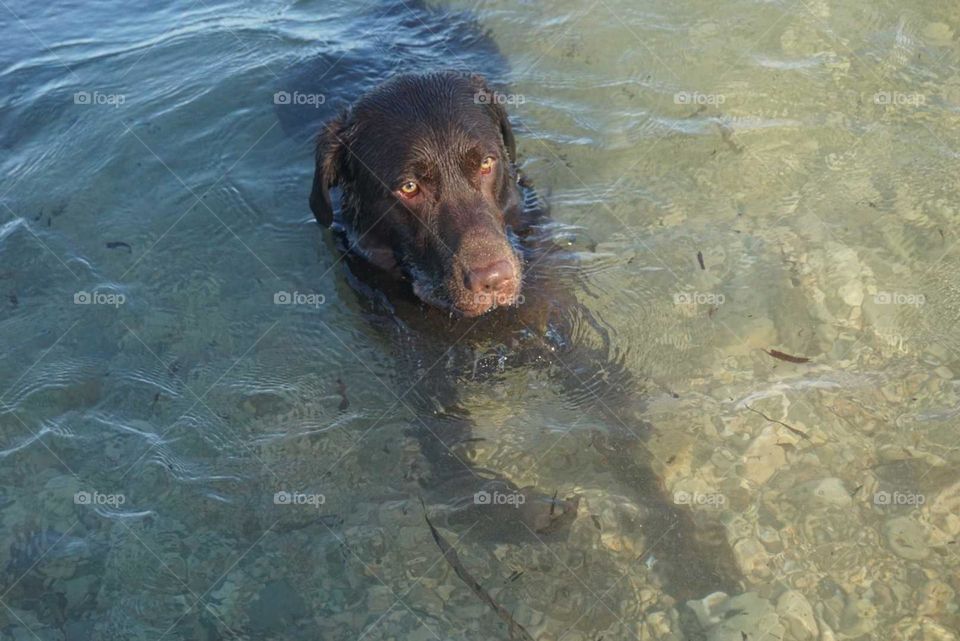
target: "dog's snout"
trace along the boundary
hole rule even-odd
[[[468,290],[476,294],[488,292],[497,292],[501,290],[515,279],[514,268],[510,261],[502,259],[480,268],[471,268],[467,270],[465,277],[465,284]]]

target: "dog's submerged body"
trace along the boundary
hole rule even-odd
[[[656,544],[654,569],[674,598],[698,597],[715,590],[737,591],[738,576],[725,537],[714,529],[695,528],[691,514],[668,500],[641,438],[645,426],[635,419],[639,387],[612,351],[599,324],[554,277],[559,262],[570,266],[570,253],[556,241],[556,226],[516,168],[516,146],[510,120],[485,79],[470,73],[436,72],[393,77],[359,98],[350,108],[328,120],[319,133],[310,206],[318,221],[332,230],[346,267],[344,273],[366,317],[396,358],[400,380],[408,380],[413,387],[400,390],[418,414],[411,428],[430,466],[424,484],[428,496],[449,507],[452,522],[461,516],[487,521],[489,537],[559,536],[577,515],[578,499],[553,500],[548,492],[516,487],[496,471],[476,469],[462,453],[470,442],[473,424],[459,397],[464,381],[481,381],[514,367],[538,368],[555,376],[561,390],[579,406],[588,407],[607,428],[603,453],[611,470],[634,490],[648,541]],[[473,505],[475,492],[500,487],[525,494],[524,508]],[[586,332],[598,340],[581,340]]]
[[[602,340],[588,348],[578,337],[585,327],[597,326],[589,312],[550,278],[558,263],[569,263],[570,254],[554,241],[554,224],[517,170],[514,136],[505,112],[495,101],[480,97],[494,94],[481,77],[451,72],[392,78],[326,125],[318,139],[311,206],[319,222],[333,228],[347,259],[348,275],[366,309],[417,383],[412,393],[423,413],[413,429],[430,463],[430,484],[446,504],[458,504],[473,516],[490,517],[499,536],[518,522],[541,535],[556,532],[576,517],[577,498],[557,502],[531,488],[519,490],[494,472],[474,470],[459,453],[470,439],[472,423],[459,401],[458,385],[467,380],[481,380],[516,366],[544,368],[556,375],[563,389],[611,426],[605,455],[635,490],[648,518],[643,527],[658,543],[659,571],[674,595],[693,595],[733,587],[733,564],[722,535],[707,542],[694,528],[690,515],[667,500],[640,438],[644,426],[633,419],[639,388]],[[526,494],[526,510],[476,511],[471,504],[474,493],[493,484]],[[339,212],[330,193],[335,187],[341,190]]]

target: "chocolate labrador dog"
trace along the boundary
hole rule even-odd
[[[468,452],[473,424],[459,400],[458,387],[465,381],[481,381],[518,366],[551,370],[569,397],[592,410],[611,429],[598,437],[605,460],[636,492],[636,501],[645,515],[644,529],[656,544],[654,569],[674,597],[691,597],[718,590],[736,591],[737,575],[722,529],[695,524],[690,513],[668,500],[642,438],[648,427],[636,419],[639,386],[605,344],[582,340],[584,328],[598,327],[586,309],[552,283],[551,273],[568,253],[558,244],[547,212],[518,170],[515,136],[498,94],[478,75],[450,72],[397,76],[376,87],[324,126],[318,137],[310,206],[320,224],[331,228],[345,259],[348,277],[374,324],[382,329],[385,346],[393,347],[406,379],[418,381],[404,393],[419,414],[412,428],[428,463],[424,486],[444,505],[472,521],[486,520],[490,536],[503,538],[511,531],[559,536],[577,515],[578,497],[557,500],[535,488],[518,488],[497,472],[473,467]],[[474,504],[477,491],[512,491],[525,496],[523,509]]]
[[[310,203],[318,222],[329,227],[334,221],[329,189],[335,184],[343,187],[342,209],[336,227],[347,235],[351,249],[389,274],[409,282],[413,293],[424,303],[462,317],[477,317],[497,307],[514,305],[520,298],[523,260],[510,234],[524,226],[521,194],[515,167],[516,145],[507,115],[494,93],[480,76],[441,72],[424,75],[397,75],[356,102],[347,114],[328,123],[317,144],[316,169]]]

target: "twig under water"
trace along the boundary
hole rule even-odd
[[[460,560],[456,551],[439,532],[432,523],[427,515],[426,507],[421,496],[420,500],[424,510],[424,518],[430,530],[434,540],[442,552],[447,562],[461,580],[470,588],[473,593],[490,607],[508,625],[510,641],[535,641],[531,635],[523,628],[505,608],[496,602],[477,580],[473,577]]]
[[[778,424],[786,428],[790,431],[803,439],[810,440],[809,435],[800,430],[789,425],[781,421],[774,419],[755,409],[748,405],[744,405],[747,409],[759,415],[768,421]]]

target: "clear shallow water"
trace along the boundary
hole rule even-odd
[[[504,628],[444,565],[416,502],[417,446],[406,433],[411,416],[391,390],[406,389],[380,339],[373,334],[305,203],[312,170],[309,129],[284,123],[273,93],[298,87],[305,69],[332,65],[320,115],[377,76],[379,66],[350,77],[390,29],[377,5],[303,2],[195,4],[61,3],[46,8],[9,0],[0,10],[6,46],[0,56],[0,356],[2,638],[94,639],[445,639],[506,638]],[[960,475],[957,470],[960,279],[956,228],[960,12],[944,3],[776,2],[453,3],[445,9],[474,9],[510,64],[500,79],[509,83],[525,171],[549,197],[556,219],[585,228],[578,295],[602,321],[650,397],[645,417],[655,428],[648,444],[669,492],[705,520],[722,522],[737,557],[746,595],[698,608],[709,639],[952,639],[958,635]],[[514,374],[465,391],[478,426],[476,461],[526,484],[583,496],[580,514],[565,541],[493,543],[459,526],[444,530],[468,567],[535,637],[545,639],[680,638],[679,610],[637,559],[646,550],[637,507],[605,463],[599,425],[537,378]],[[442,35],[427,29],[409,46],[438,65],[449,61]],[[275,492],[290,489],[325,497],[324,507],[276,505]],[[321,307],[274,305],[279,291],[324,295]],[[384,68],[409,70],[402,45],[380,51]],[[800,365],[772,358],[769,349],[812,359]]]

